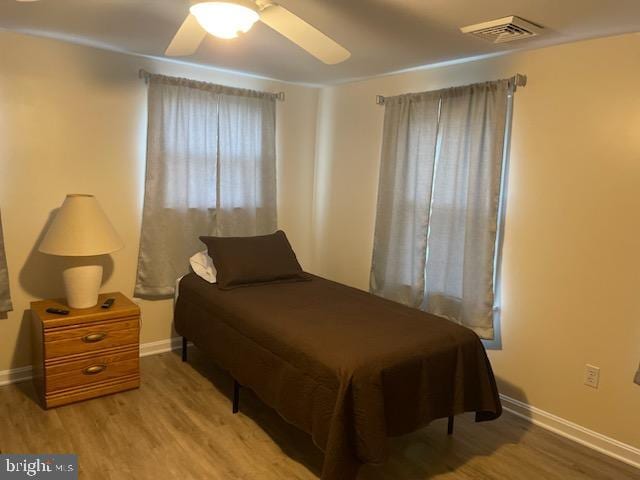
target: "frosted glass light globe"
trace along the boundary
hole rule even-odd
[[[254,23],[260,19],[259,15],[257,11],[241,3],[219,2],[202,2],[194,5],[190,7],[190,11],[205,30],[211,34],[219,38],[228,39],[236,38],[240,32],[245,33],[250,30]],[[250,6],[253,2],[247,2]]]

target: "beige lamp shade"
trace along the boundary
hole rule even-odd
[[[47,254],[63,256],[91,256],[107,254],[122,248],[123,243],[93,195],[81,194],[71,194],[67,196],[48,229],[39,247],[39,251]]]

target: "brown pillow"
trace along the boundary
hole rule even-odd
[[[231,289],[235,287],[276,282],[300,281],[309,279],[300,266],[284,232],[279,230],[273,234],[261,236],[247,237],[216,237],[200,236],[200,240],[207,246],[209,255],[212,259],[217,271],[217,282],[220,289]]]

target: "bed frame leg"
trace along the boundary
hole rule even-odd
[[[183,336],[182,339],[182,349],[181,353],[182,357],[182,361],[185,362],[187,361],[187,338]]]
[[[235,414],[238,413],[239,409],[240,391],[241,386],[234,378],[233,404],[232,412]]]
[[[452,435],[454,430],[454,416],[449,416],[448,418],[447,433],[448,435]]]

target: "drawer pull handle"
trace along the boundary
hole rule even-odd
[[[86,343],[93,343],[98,342],[104,339],[107,335],[107,333],[101,332],[100,333],[96,333],[90,334],[87,335],[82,338],[82,341]]]
[[[86,368],[83,372],[86,375],[94,375],[103,372],[107,367],[108,366],[104,364],[101,364],[97,365],[93,365]]]

